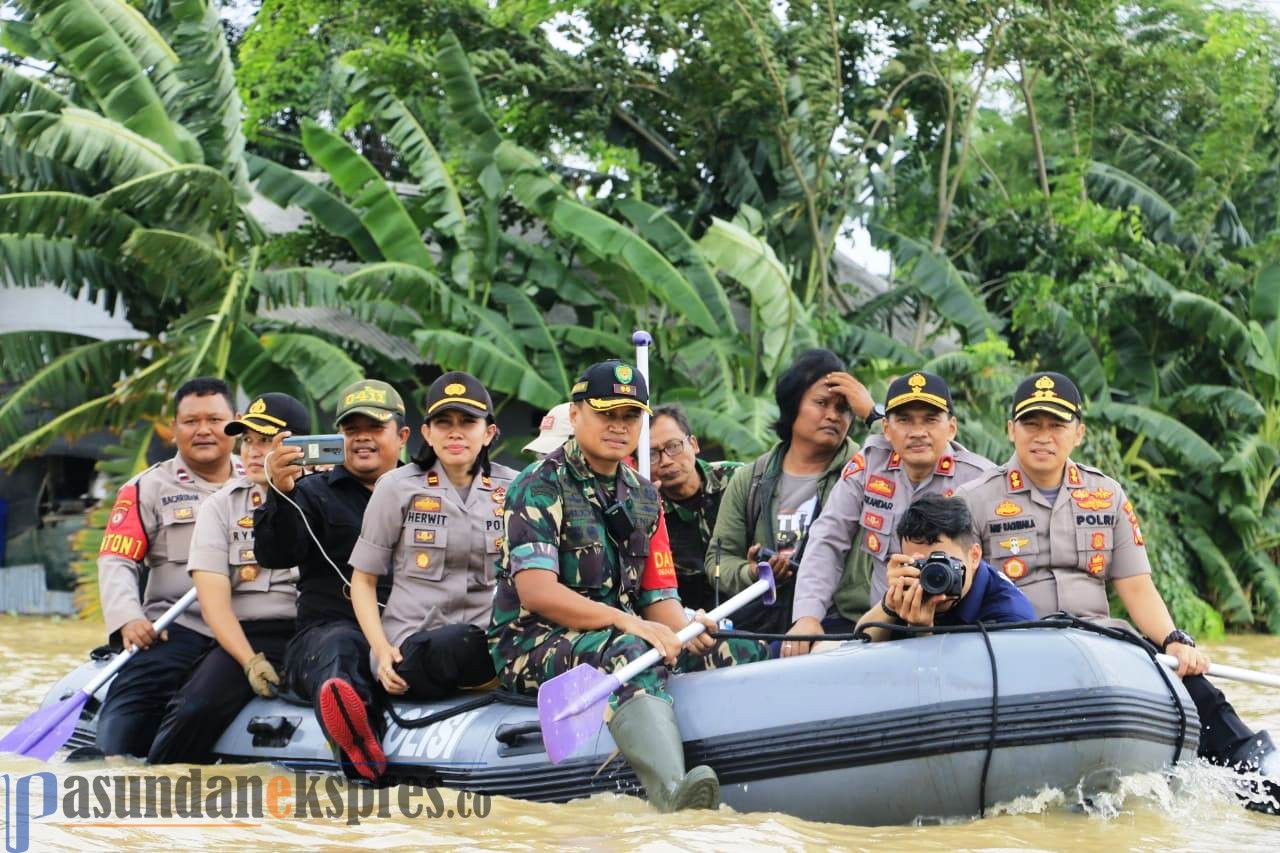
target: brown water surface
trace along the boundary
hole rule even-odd
[[[781,814],[740,814],[727,809],[662,817],[636,799],[607,794],[565,805],[543,805],[495,797],[486,817],[404,817],[394,805],[402,792],[415,803],[428,802],[411,792],[391,791],[392,817],[369,817],[352,826],[344,817],[222,820],[72,820],[57,814],[31,822],[31,850],[236,850],[373,848],[388,850],[437,848],[525,850],[551,848],[587,850],[637,847],[648,851],[762,848],[786,849],[939,850],[1116,850],[1273,851],[1280,848],[1280,818],[1257,815],[1238,806],[1230,793],[1230,774],[1194,763],[1177,770],[1170,782],[1162,773],[1127,778],[1121,793],[1084,811],[1060,792],[1050,791],[1005,806],[994,817],[939,826],[861,828],[809,822]],[[87,650],[101,641],[102,625],[76,621],[0,616],[0,733],[35,709],[51,683],[81,662]],[[151,769],[125,759],[68,764],[57,758],[49,766],[3,754],[0,771],[10,777],[51,769],[63,784],[67,776],[116,777],[123,773],[182,776],[188,768]],[[1234,636],[1208,649],[1217,661],[1280,674],[1280,637]],[[1221,684],[1243,717],[1257,728],[1269,728],[1280,736],[1280,691],[1236,683]],[[282,772],[266,764],[203,769],[205,773],[257,776],[267,785]],[[456,805],[458,794],[444,791],[447,806]]]

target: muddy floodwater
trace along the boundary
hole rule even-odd
[[[502,798],[474,798],[443,790],[436,801],[416,790],[389,790],[384,815],[320,817],[274,816],[216,819],[68,817],[59,812],[29,822],[29,850],[239,850],[367,848],[385,850],[436,848],[491,850],[641,848],[652,851],[761,848],[811,850],[834,848],[876,850],[1148,850],[1239,851],[1280,849],[1280,818],[1248,813],[1233,800],[1230,773],[1193,762],[1167,774],[1150,774],[1126,779],[1119,793],[1082,810],[1068,793],[1051,790],[1002,806],[989,818],[934,826],[864,828],[809,822],[778,813],[743,814],[727,809],[662,817],[636,799],[606,794],[564,805],[537,804]],[[86,652],[102,640],[102,625],[78,621],[0,616],[0,731],[5,731],[36,708],[51,683],[84,660]],[[70,776],[82,777],[86,786],[126,774],[173,777],[166,785],[190,775],[188,767],[145,768],[140,762],[118,759],[67,764],[59,756],[49,765],[2,754],[0,772],[7,775],[6,792],[14,791],[18,777],[44,770],[58,777],[61,798]],[[1208,648],[1215,661],[1280,674],[1280,637],[1233,636]],[[1280,690],[1220,681],[1246,722],[1280,735]],[[268,765],[202,768],[203,773],[258,778],[265,791],[273,788],[282,811],[291,800],[280,789],[294,775]],[[8,797],[4,819],[8,849],[13,850],[13,796]],[[399,805],[421,810],[412,818]]]

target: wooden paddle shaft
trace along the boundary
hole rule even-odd
[[[1214,663],[1209,666],[1206,674],[1212,677],[1257,684],[1280,688],[1280,676]],[[1163,654],[1157,654],[1157,660],[1169,668],[1176,670],[1179,664],[1177,658],[1171,655]]]
[[[82,688],[83,692],[91,696],[123,667],[126,662],[138,651],[138,647],[134,646],[118,655],[94,678]],[[197,597],[197,590],[193,587],[153,623],[153,628],[157,634],[166,629]]]

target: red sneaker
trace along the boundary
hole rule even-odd
[[[370,726],[364,705],[355,689],[345,679],[331,678],[322,685],[319,692],[320,721],[326,735],[351,763],[359,774],[370,781],[375,781],[386,771],[386,757],[376,736]]]

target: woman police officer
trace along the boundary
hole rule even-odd
[[[496,562],[500,556],[504,531],[502,511],[507,486],[518,472],[490,462],[488,451],[497,434],[490,395],[479,381],[464,372],[448,372],[429,388],[425,401],[424,446],[413,462],[381,477],[365,513],[361,534],[350,560],[353,569],[352,602],[362,629],[369,641],[375,674],[387,693],[423,701],[440,698],[460,688],[482,686],[495,678],[484,634],[490,618]],[[379,618],[375,589],[377,578],[393,569],[393,586],[384,614]]]

